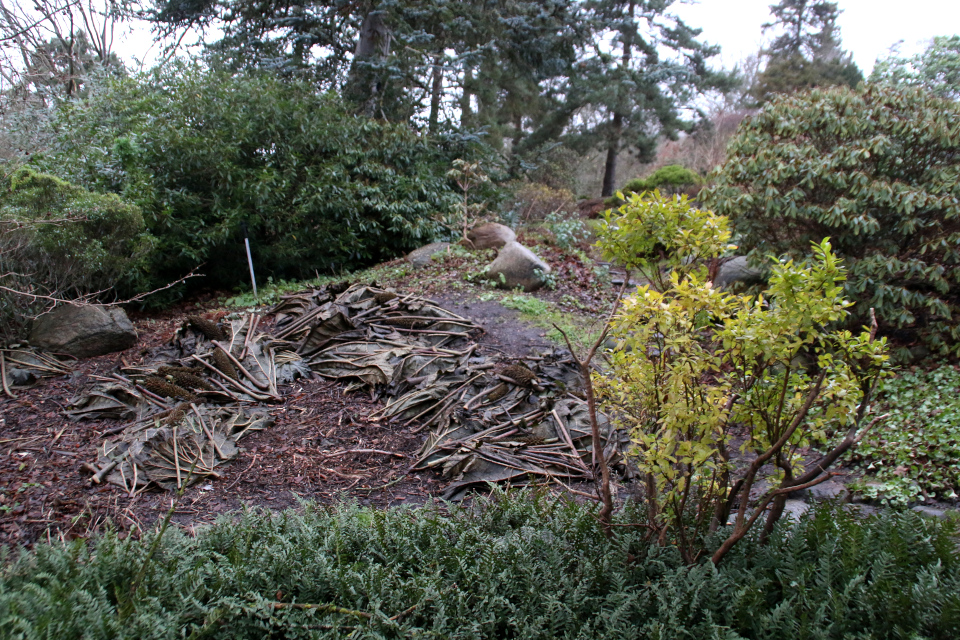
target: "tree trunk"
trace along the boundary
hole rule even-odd
[[[622,127],[623,117],[620,113],[615,113],[612,122],[612,129],[608,144],[601,195],[605,198],[613,195],[616,185],[616,170],[620,141],[622,134]]]
[[[622,134],[624,115],[621,110],[621,105],[614,109],[610,135],[608,139],[608,143],[601,196],[605,198],[613,195],[616,185],[616,167]],[[631,30],[635,8],[635,2],[630,2],[625,20],[625,25],[628,21],[631,26],[625,28],[621,32],[623,40],[623,49],[621,63],[621,69],[625,70],[629,69],[631,59],[633,34]],[[624,87],[620,87],[617,91],[623,91]]]
[[[770,507],[760,538],[760,544],[766,544],[773,531],[775,525],[782,516],[785,509],[785,504],[789,494],[785,493],[776,497]],[[793,483],[793,477],[792,468],[788,461],[781,455],[777,455],[777,466],[784,472],[784,476],[781,486],[786,487]]]
[[[521,113],[516,113],[513,118],[513,127],[514,129],[511,144],[511,155],[515,156],[523,137],[523,130],[522,123],[523,119]]]
[[[461,127],[464,128],[468,126],[472,119],[471,117],[472,113],[471,100],[472,95],[471,90],[472,78],[472,68],[466,63],[464,70],[463,90],[460,102],[461,116]]]
[[[429,129],[430,133],[435,133],[437,129],[439,120],[439,112],[441,103],[442,91],[442,80],[443,80],[441,63],[442,59],[442,53],[437,53],[434,58],[434,62],[432,70],[432,78],[431,97],[429,121]]]
[[[356,49],[345,91],[346,97],[360,108],[361,113],[369,117],[374,116],[378,99],[382,89],[380,85],[380,74],[368,64],[389,55],[392,34],[384,22],[381,12],[374,10],[367,14],[361,26]]]
[[[597,415],[596,401],[591,376],[591,361],[595,347],[586,360],[580,362],[581,374],[583,378],[591,425],[591,439],[595,463],[599,465],[601,475],[600,494],[602,505],[598,517],[605,534],[609,538],[613,537],[611,522],[613,510],[610,473],[602,443]],[[608,433],[612,434],[612,430]]]

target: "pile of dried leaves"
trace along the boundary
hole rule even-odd
[[[438,469],[451,483],[444,496],[455,499],[469,488],[491,482],[563,482],[592,479],[594,456],[586,403],[571,393],[579,384],[578,372],[563,352],[549,351],[520,362],[491,358],[480,354],[474,336],[478,326],[431,301],[370,286],[344,284],[288,295],[269,313],[276,319],[269,331],[259,331],[264,319],[255,314],[241,315],[221,325],[189,317],[169,344],[150,353],[142,366],[122,368],[72,400],[67,414],[74,419],[113,417],[125,421],[100,448],[96,465],[87,465],[96,482],[106,479],[133,494],[153,485],[173,489],[217,474],[216,467],[237,456],[237,442],[250,431],[268,427],[272,423],[265,403],[283,402],[282,385],[311,374],[346,382],[349,389],[364,390],[386,402],[376,419],[387,429],[414,425],[430,431],[412,470]],[[624,440],[602,419],[606,458],[616,465]]]
[[[451,483],[444,495],[454,499],[471,487],[493,482],[522,483],[534,479],[550,482],[592,480],[593,456],[589,417],[585,401],[569,393],[579,386],[579,373],[567,353],[552,351],[520,361],[508,362],[479,355],[471,334],[478,326],[430,301],[356,285],[332,301],[330,291],[305,292],[288,296],[273,310],[279,315],[277,336],[292,342],[314,372],[329,378],[350,379],[352,386],[364,386],[387,401],[378,417],[386,427],[420,424],[419,429],[431,430],[412,470],[439,469]],[[600,417],[606,457],[614,464],[620,462],[625,441],[617,431],[610,439],[610,424]]]
[[[8,397],[15,398],[13,389],[27,387],[32,385],[42,378],[59,376],[69,374],[72,370],[70,362],[28,347],[16,347],[0,348],[0,388]]]

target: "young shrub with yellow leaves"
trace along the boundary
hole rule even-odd
[[[675,545],[690,564],[708,552],[710,534],[719,533],[721,542],[711,555],[715,564],[763,518],[765,538],[782,514],[787,494],[829,479],[828,467],[862,438],[871,395],[887,364],[886,342],[875,338],[876,326],[857,335],[840,328],[851,304],[843,298],[844,271],[826,239],[813,246],[814,258],[808,263],[776,262],[766,292],[760,296],[732,295],[712,287],[706,265],[725,250],[730,237],[726,217],[690,208],[683,198],[663,198],[657,193],[631,197],[618,213],[608,213],[600,246],[607,255],[643,272],[651,283],[625,298],[611,328],[619,347],[609,354],[610,370],[593,378],[603,409],[633,435],[635,458],[646,480],[648,528],[661,543]],[[804,457],[814,445],[828,453],[805,465]]]

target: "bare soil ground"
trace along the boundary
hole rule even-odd
[[[381,405],[365,393],[344,394],[341,384],[320,379],[301,380],[282,390],[285,402],[271,407],[276,422],[273,428],[244,437],[239,458],[220,469],[222,477],[189,487],[177,505],[173,521],[187,529],[214,521],[219,515],[245,507],[280,509],[296,506],[301,498],[327,504],[348,500],[381,507],[421,503],[440,493],[445,485],[432,473],[406,474],[427,433],[408,428],[385,427],[369,417]],[[216,312],[217,303],[195,301],[177,308],[150,314],[132,314],[141,342],[129,351],[79,361],[72,376],[43,380],[33,388],[16,390],[16,399],[0,396],[0,545],[30,545],[39,540],[85,538],[109,525],[124,534],[152,528],[172,505],[172,494],[154,489],[132,498],[114,485],[93,485],[79,467],[94,459],[105,432],[119,425],[112,420],[72,422],[61,413],[70,399],[85,389],[91,375],[107,375],[123,362],[136,363],[146,349],[168,341],[187,313]],[[464,282],[463,275],[487,263],[487,255],[449,260],[413,273],[396,260],[377,272],[381,284],[418,292],[479,323],[484,331],[477,337],[481,352],[517,357],[551,346],[543,328],[520,321],[520,313],[481,296],[487,289]],[[540,251],[557,272],[559,287],[536,294],[558,306],[595,316],[607,309],[615,296],[614,286],[597,278],[590,262],[548,246]],[[358,449],[383,453],[352,453]]]

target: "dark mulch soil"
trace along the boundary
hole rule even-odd
[[[424,437],[408,428],[384,428],[366,417],[380,406],[364,394],[344,395],[339,384],[321,380],[303,380],[286,389],[286,402],[274,409],[275,427],[243,438],[242,451],[235,461],[218,469],[223,477],[203,481],[186,490],[175,513],[175,521],[190,526],[213,521],[219,514],[246,506],[262,506],[278,509],[295,506],[299,497],[328,503],[350,497],[363,503],[381,506],[421,502],[441,487],[437,478],[420,474],[404,478],[404,474]],[[117,425],[114,421],[68,422],[60,415],[61,399],[70,397],[82,389],[86,375],[107,372],[116,366],[116,355],[84,361],[73,379],[50,380],[18,394],[17,400],[1,399],[3,441],[0,458],[0,544],[28,544],[48,536],[70,538],[89,535],[109,522],[121,530],[150,527],[170,507],[171,493],[148,492],[132,498],[113,485],[92,486],[79,469],[81,463],[94,460],[103,431]],[[378,449],[399,455],[339,453],[353,449]]]
[[[534,351],[542,351],[557,346],[546,338],[543,329],[520,322],[520,312],[504,307],[500,302],[479,300],[467,294],[447,294],[432,297],[443,307],[461,316],[468,317],[483,328],[484,334],[480,344],[488,350],[496,352],[503,356],[522,358]]]
[[[378,506],[421,503],[442,491],[445,485],[435,473],[406,474],[426,435],[411,426],[383,425],[369,418],[381,405],[364,393],[344,394],[342,385],[321,379],[299,381],[283,390],[285,403],[271,407],[276,422],[273,428],[244,437],[240,457],[218,469],[222,477],[206,480],[187,489],[177,506],[173,521],[188,529],[212,521],[220,514],[248,506],[282,509],[307,499],[326,504],[347,500]],[[16,390],[16,399],[0,396],[0,545],[30,545],[39,540],[86,537],[110,525],[123,532],[152,528],[171,506],[173,494],[151,490],[132,498],[113,485],[93,485],[80,469],[82,463],[94,461],[105,432],[120,425],[115,420],[71,422],[61,414],[68,401],[86,387],[92,375],[106,375],[123,364],[137,364],[149,348],[168,342],[185,314],[206,310],[212,318],[214,305],[209,296],[164,312],[131,314],[140,335],[140,345],[128,351],[80,361],[72,375],[42,381],[33,388]],[[455,312],[476,320],[484,330],[477,336],[481,353],[496,357],[522,357],[532,350],[553,347],[541,330],[518,321],[519,313],[492,301],[480,301],[477,287],[458,288],[450,284],[462,280],[456,265],[450,264],[409,284],[411,289],[438,301]],[[574,277],[558,291],[540,294],[549,298],[569,300],[575,295],[581,306],[602,304],[595,279]],[[349,453],[355,449],[377,450],[390,453]]]

